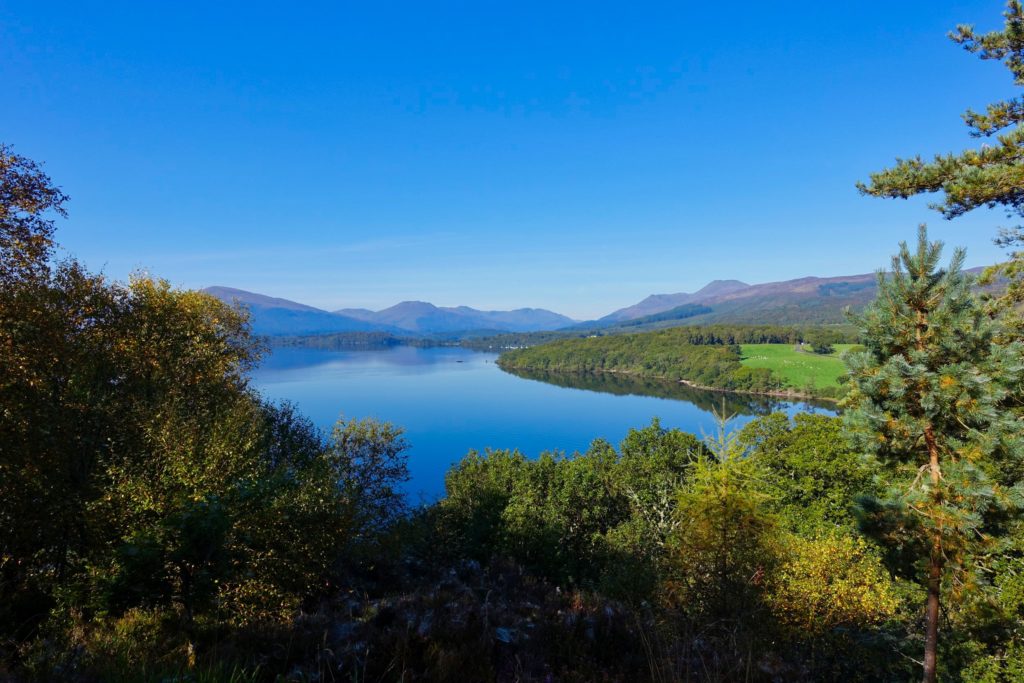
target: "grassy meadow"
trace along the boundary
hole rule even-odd
[[[795,344],[742,344],[741,348],[742,352],[742,365],[746,367],[768,369],[796,389],[812,386],[816,389],[823,389],[836,386],[838,380],[845,372],[845,365],[841,357],[853,344],[834,344],[834,353],[827,355],[818,355],[809,350],[801,350]]]

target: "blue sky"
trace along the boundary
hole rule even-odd
[[[267,3],[36,2],[0,0],[0,136],[22,154],[40,160],[73,199],[58,237],[69,253],[116,279],[142,268],[184,287],[233,286],[322,306],[381,308],[407,298],[484,308],[546,307],[580,318],[598,316],[657,292],[693,291],[712,279],[736,278],[749,282],[868,272],[886,264],[898,241],[912,238],[918,222],[928,221],[936,238],[968,247],[970,266],[995,261],[1001,253],[990,241],[1004,217],[994,211],[947,222],[926,208],[927,200],[899,202],[859,197],[853,184],[901,155],[958,150],[971,144],[959,117],[963,110],[1014,94],[1006,68],[971,57],[943,36],[959,22],[997,29],[1002,5],[997,1],[646,3],[465,2]]]

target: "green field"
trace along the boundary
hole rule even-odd
[[[835,352],[827,356],[815,354],[810,351],[801,351],[791,344],[743,344],[741,348],[743,365],[752,368],[766,368],[771,370],[796,390],[811,386],[818,390],[837,386],[837,381],[845,372],[845,365],[840,356],[854,345],[850,344],[834,344]]]

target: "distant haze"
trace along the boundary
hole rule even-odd
[[[523,308],[505,311],[475,309],[467,306],[441,307],[422,301],[404,301],[379,311],[359,308],[328,311],[285,299],[223,286],[208,287],[204,290],[226,302],[245,306],[251,311],[254,330],[263,335],[307,335],[346,332],[383,332],[399,336],[418,335],[453,335],[570,330],[618,329],[629,331],[680,325],[724,323],[751,324],[847,323],[846,309],[858,310],[875,298],[877,274],[870,273],[849,276],[811,277],[752,285],[736,280],[714,280],[694,293],[653,294],[634,304],[608,313],[592,321],[581,322],[545,309]]]
[[[396,334],[439,334],[484,331],[493,333],[502,332],[528,332],[563,328],[574,324],[574,320],[547,310],[527,308],[505,311],[482,311],[467,307],[438,307],[426,302],[406,301],[377,312],[366,309],[345,309],[329,312],[296,302],[223,286],[215,286],[202,290],[228,303],[245,305],[251,312],[253,328],[257,334],[272,335],[299,335],[375,331]]]

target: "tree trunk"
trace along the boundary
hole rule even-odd
[[[928,592],[926,610],[926,628],[923,683],[935,683],[936,679],[938,632],[941,580],[942,578],[943,562],[940,540],[937,536],[933,541],[928,570]]]
[[[941,530],[937,528],[934,532],[928,565],[925,645],[923,683],[935,683],[937,675],[937,656],[938,630],[941,584],[944,565],[941,538]],[[931,482],[933,487],[932,494],[936,503],[940,505],[942,500],[941,483],[941,474],[939,464],[939,452],[933,428],[930,424],[925,429],[924,435],[929,454]]]

